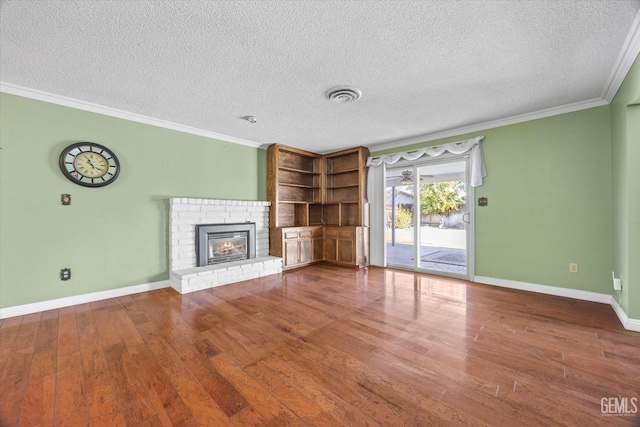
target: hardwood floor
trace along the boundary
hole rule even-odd
[[[640,416],[602,416],[602,398],[640,398],[640,333],[624,331],[610,306],[380,268],[355,269],[316,265],[273,276],[184,295],[167,289],[7,319],[0,321],[0,425],[5,426],[85,425],[100,426],[340,425],[437,426],[448,425],[559,426],[640,425]]]

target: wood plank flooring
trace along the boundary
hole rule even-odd
[[[377,267],[359,270],[317,264],[273,276],[184,295],[166,289],[13,318],[0,320],[0,426],[221,426],[225,425],[414,426],[555,426],[640,425],[640,416],[602,416],[601,398],[640,398],[640,333],[624,331],[610,306]]]

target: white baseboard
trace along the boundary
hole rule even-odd
[[[610,304],[611,300],[611,295],[565,288],[556,287],[550,286],[510,280],[479,276],[474,276],[474,282],[492,285],[502,287],[527,291],[558,296],[594,302]]]
[[[629,318],[621,307],[612,295],[580,290],[570,289],[537,284],[480,276],[475,276],[473,281],[479,283],[514,289],[527,291],[582,300],[607,304],[611,305],[625,329],[633,331],[640,332],[640,320]]]
[[[638,319],[629,318],[617,301],[612,295],[611,300],[611,305],[619,318],[625,329],[640,332],[640,320]]]
[[[44,311],[97,301],[160,289],[170,287],[170,280],[166,280],[145,284],[143,284],[103,291],[67,297],[23,305],[4,308],[0,308],[0,319],[2,319]]]
[[[475,276],[473,282],[514,289],[522,290],[607,304],[611,305],[625,329],[633,331],[640,332],[640,319],[629,318],[622,308],[612,295],[550,286],[481,276]],[[170,287],[170,280],[156,282],[79,295],[0,309],[0,319],[2,319],[60,308],[97,301]]]

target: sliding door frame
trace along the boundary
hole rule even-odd
[[[412,169],[414,177],[417,177],[414,190],[414,203],[415,209],[413,217],[414,239],[414,267],[396,264],[389,265],[386,260],[386,241],[384,237],[385,228],[381,229],[384,258],[384,266],[414,271],[443,276],[463,279],[473,281],[475,273],[475,200],[474,188],[470,184],[471,165],[470,156],[468,153],[460,155],[445,154],[436,158],[427,157],[411,161],[402,160],[384,169],[381,191],[386,191],[386,170],[391,169]],[[465,275],[420,268],[420,253],[421,249],[420,234],[419,193],[419,167],[455,162],[465,162],[465,179],[466,207],[469,218],[466,228],[466,257],[467,263]],[[383,203],[381,208],[384,212],[384,197],[377,199]],[[371,209],[380,209],[372,203]]]

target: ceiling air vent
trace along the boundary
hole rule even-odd
[[[359,99],[362,93],[359,90],[346,87],[338,87],[329,90],[326,94],[326,96],[328,99],[338,103],[348,103],[353,102]]]

